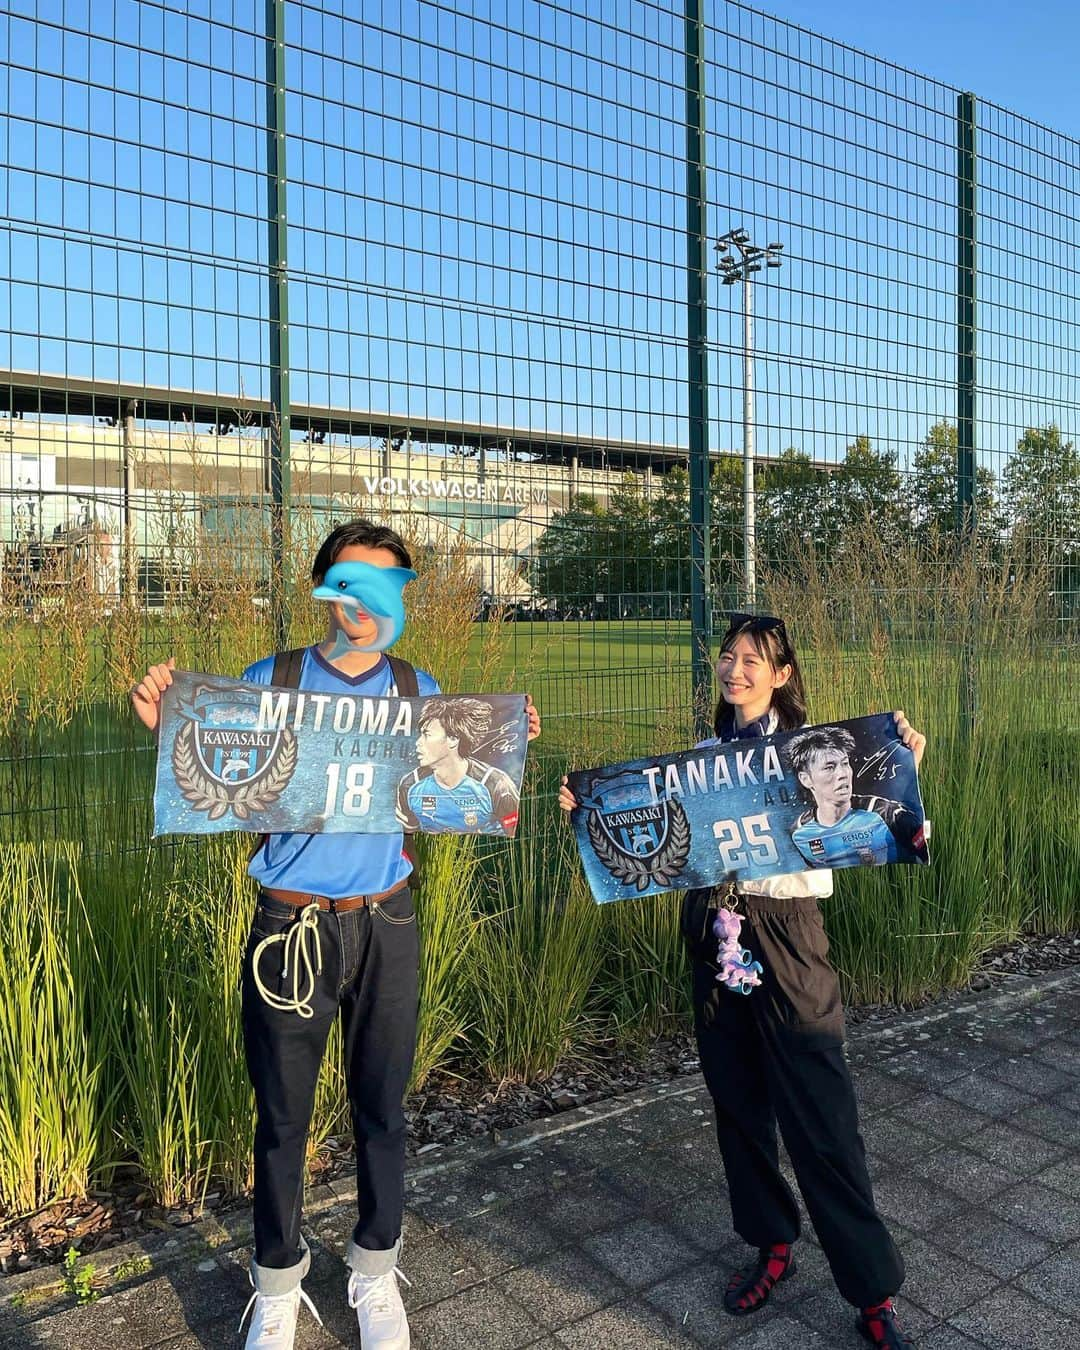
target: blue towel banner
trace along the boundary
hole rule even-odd
[[[286,689],[177,670],[163,697],[155,789],[155,835],[251,831],[259,833],[396,833],[403,828],[430,833],[513,835],[517,825],[528,730],[525,695],[442,695],[423,698],[377,698]]]
[[[571,813],[575,834],[593,896],[602,902],[812,869],[929,862],[926,823],[912,754],[898,737],[892,714],[886,713],[749,740],[708,744],[691,751],[572,773],[567,778],[580,805]]]

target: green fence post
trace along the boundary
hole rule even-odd
[[[957,168],[958,190],[957,257],[957,528],[962,533],[973,529],[975,509],[974,490],[975,360],[976,339],[975,290],[976,251],[975,236],[975,99],[969,92],[957,96]]]
[[[975,284],[976,270],[976,195],[975,99],[971,93],[960,93],[957,98],[957,366],[956,373],[957,391],[956,527],[960,546],[975,540],[975,473],[974,440],[975,436],[976,326]],[[978,693],[975,652],[978,594],[972,597],[973,611],[968,617],[962,662],[962,696],[967,706],[967,725],[973,729],[977,713]]]
[[[710,644],[711,626],[707,325],[707,288],[705,222],[705,182],[706,108],[704,92],[704,25],[701,12],[702,0],[686,0],[685,17],[686,77],[686,145],[688,409],[688,438],[690,527],[690,600],[692,695],[696,727],[703,733],[707,730],[712,681]]]
[[[271,565],[270,596],[276,639],[280,649],[288,645],[291,622],[290,605],[289,547],[291,496],[291,415],[289,365],[287,239],[285,0],[267,0],[267,195],[269,351],[269,486],[271,497]]]

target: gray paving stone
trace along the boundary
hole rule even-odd
[[[671,1142],[652,1146],[642,1155],[640,1161],[642,1166],[650,1166],[653,1158],[664,1157],[690,1177],[692,1187],[708,1186],[715,1190],[724,1186],[724,1173],[714,1130],[711,1121],[704,1130]]]
[[[153,1344],[155,1340],[201,1326],[232,1314],[234,1309],[237,1322],[247,1297],[239,1301],[233,1280],[219,1268],[214,1272],[206,1272],[198,1282],[186,1282],[179,1291],[168,1276],[160,1276],[144,1281],[117,1294],[113,1300],[114,1307],[123,1314],[139,1344]]]
[[[524,1206],[524,1201],[513,1208],[477,1215],[447,1229],[445,1234],[468,1261],[488,1276],[500,1274],[507,1270],[529,1263],[539,1257],[567,1244],[565,1237],[557,1234]]]
[[[11,1339],[12,1346],[31,1347],[77,1347],[81,1350],[116,1350],[120,1346],[136,1347],[145,1344],[137,1328],[133,1327],[111,1299],[103,1299],[97,1303],[62,1311],[24,1328]]]
[[[1062,1094],[1055,1094],[1053,1098],[1041,1100],[1026,1106],[1009,1119],[1009,1124],[1016,1128],[1065,1145],[1074,1146],[1080,1137],[1080,1112],[1072,1111],[1061,1098]]]
[[[859,1070],[853,1075],[860,1118],[864,1120],[910,1100],[913,1091],[910,1084],[895,1076],[891,1076],[876,1069],[868,1068]]]
[[[994,1119],[1003,1119],[1017,1112],[1030,1099],[1014,1085],[981,1071],[942,1086],[940,1091],[943,1096],[953,1100],[966,1110],[979,1112]]]
[[[179,1336],[157,1343],[152,1350],[235,1350],[242,1342],[242,1337],[238,1334],[236,1321],[217,1323],[208,1328],[202,1328],[198,1333],[187,1332]],[[297,1334],[297,1350],[301,1350],[303,1344],[302,1335]],[[323,1341],[321,1346],[340,1345],[339,1341],[328,1342]]]
[[[949,1323],[943,1323],[919,1337],[918,1350],[985,1350],[985,1343],[974,1340]]]
[[[920,1079],[933,1089],[965,1077],[976,1071],[990,1071],[999,1061],[999,1053],[994,1048],[982,1048],[981,1053],[966,1050],[963,1046],[946,1046],[920,1052],[917,1060]]]
[[[1080,1306],[1080,1240],[1056,1253],[1040,1264],[1025,1271],[1017,1277],[1015,1283],[1026,1290],[1041,1303],[1047,1303],[1055,1307],[1065,1316],[1075,1317]]]
[[[692,1264],[698,1259],[696,1251],[674,1231],[653,1220],[641,1219],[625,1225],[612,1232],[595,1234],[581,1244],[589,1255],[631,1288],[639,1289],[657,1282],[673,1272]]]
[[[544,1329],[531,1319],[521,1307],[490,1284],[472,1288],[411,1315],[409,1320],[413,1350],[488,1350],[513,1350],[531,1344],[541,1337]]]
[[[577,1172],[576,1158],[572,1149],[559,1145],[528,1152],[521,1155],[511,1154],[494,1159],[490,1165],[478,1170],[481,1181],[481,1198],[493,1192],[515,1198],[533,1194],[557,1184],[554,1174],[558,1171],[566,1171],[567,1164]]]
[[[938,1093],[923,1092],[917,1095],[891,1113],[895,1117],[944,1142],[955,1142],[985,1126],[993,1117],[966,1102]],[[1003,1093],[1006,1089],[1001,1085],[996,1085]]]
[[[411,1287],[402,1285],[401,1290],[404,1303],[410,1311],[451,1296],[484,1279],[483,1273],[462,1251],[443,1235],[423,1240],[402,1251],[401,1268],[411,1283]]]
[[[728,1196],[725,1190],[701,1189],[656,1212],[653,1217],[706,1254],[726,1255],[738,1259],[747,1251],[746,1244],[733,1233]]]
[[[973,1264],[985,1269],[1002,1280],[1010,1280],[1021,1271],[1044,1259],[1052,1250],[1052,1243],[979,1208],[971,1208],[940,1226],[932,1235],[935,1243]]]
[[[1073,1077],[1080,1077],[1080,1042],[1067,1037],[1062,1037],[1044,1043],[1036,1049],[1033,1058]]]
[[[860,1131],[867,1149],[880,1156],[889,1159],[895,1164],[914,1157],[925,1156],[945,1146],[943,1140],[924,1130],[906,1118],[884,1113],[861,1123]]]
[[[495,1281],[496,1287],[523,1307],[538,1324],[554,1330],[588,1316],[609,1304],[626,1297],[626,1287],[612,1277],[611,1272],[599,1265],[580,1250],[569,1249],[554,1253],[527,1267],[510,1272]]]
[[[903,1254],[907,1274],[903,1286],[904,1296],[914,1304],[943,1320],[993,1291],[999,1283],[996,1277],[937,1245],[915,1236],[903,1242]]]
[[[993,1350],[1065,1350],[1080,1339],[1080,1323],[1064,1321],[1058,1312],[1048,1310],[1024,1293],[1012,1288],[1001,1290],[950,1319],[951,1323],[964,1333],[985,1344]]]
[[[430,1227],[438,1228],[505,1205],[510,1201],[510,1193],[499,1185],[500,1178],[495,1167],[482,1170],[478,1168],[446,1173],[442,1178],[442,1184],[432,1197],[414,1206],[422,1221]]]
[[[953,1194],[976,1204],[1012,1181],[1022,1179],[1027,1173],[1022,1159],[1015,1158],[1008,1164],[994,1163],[964,1148],[946,1146],[923,1157],[910,1159],[908,1164],[913,1174],[947,1187]]]
[[[904,1170],[895,1170],[874,1182],[874,1195],[877,1206],[882,1215],[918,1233],[932,1235],[936,1228],[963,1207],[963,1202],[939,1185],[925,1181]]]
[[[627,1198],[639,1214],[668,1204],[691,1191],[700,1183],[695,1174],[668,1158],[635,1150],[628,1156],[598,1169],[594,1176],[598,1183]]]
[[[806,1325],[814,1328],[825,1337],[830,1347],[845,1348],[866,1347],[867,1343],[856,1330],[857,1311],[840,1297],[828,1275],[827,1283],[819,1283],[817,1289],[791,1304],[790,1314]],[[899,1324],[912,1338],[919,1338],[928,1329],[936,1325],[939,1319],[911,1302],[902,1294],[895,1299]]]
[[[1039,1175],[1039,1182],[1063,1193],[1076,1200],[1080,1200],[1080,1155],[1073,1155],[1072,1157],[1061,1160],[1043,1170]]]
[[[1064,1073],[1041,1060],[1026,1056],[1018,1056],[1000,1060],[990,1069],[986,1071],[989,1078],[1007,1084],[1019,1094],[1038,1097],[1052,1096],[1059,1091],[1067,1089],[1077,1081],[1071,1075]]]
[[[599,1184],[590,1175],[578,1185],[539,1195],[533,1201],[549,1229],[565,1238],[567,1244],[574,1244],[584,1235],[613,1226],[638,1216],[636,1208],[627,1197]]]
[[[1032,1052],[1038,1044],[1021,1027],[1007,1024],[1000,1024],[986,1029],[983,1039],[986,1045],[997,1048],[1007,1054],[1014,1054],[1018,1052]]]
[[[695,1341],[704,1345],[726,1344],[741,1335],[746,1324],[726,1313],[721,1304],[728,1273],[709,1261],[697,1266],[682,1270],[647,1291],[645,1300],[661,1312],[669,1322]],[[776,1316],[790,1298],[787,1284],[780,1284],[770,1298],[769,1315]]]
[[[1080,1113],[1080,1080],[1074,1080],[1071,1085],[1053,1096],[1052,1100],[1074,1112]]]
[[[603,1309],[580,1321],[560,1329],[554,1334],[560,1345],[576,1350],[628,1350],[681,1350],[696,1343],[686,1333],[673,1327],[649,1305],[638,1301],[630,1301]]]
[[[728,1275],[754,1256],[733,1232],[707,1095],[699,1088],[668,1099],[649,1097],[597,1107],[600,1119],[533,1141],[526,1126],[494,1150],[481,1143],[446,1149],[409,1176],[404,1266],[415,1287],[404,1291],[418,1350],[565,1350],[569,1346],[616,1350],[673,1346],[786,1350],[789,1345],[855,1350],[854,1312],[840,1299],[810,1224],[798,1249],[799,1273],[775,1291],[768,1309],[746,1322],[724,1316],[720,1303]],[[878,1202],[905,1256],[909,1275],[899,1302],[902,1324],[924,1350],[1055,1350],[1080,1339],[1080,1326],[1062,1324],[1080,1305],[1080,1077],[1072,1071],[1080,1045],[1079,970],[1042,1005],[1028,1006],[1029,985],[1018,982],[1019,1004],[999,993],[977,1014],[966,1008],[933,1021],[915,1015],[894,1040],[870,1040],[852,1053]],[[246,1298],[250,1231],[234,1223],[209,1272],[195,1269],[210,1253],[155,1262],[153,1276],[84,1309],[47,1305],[31,1312],[0,1303],[0,1350],[233,1350],[242,1342],[234,1330]],[[353,1219],[352,1187],[334,1186],[335,1201],[312,1215],[313,1267],[308,1286],[327,1325],[302,1315],[296,1350],[356,1350],[355,1319],[345,1303],[341,1252]]]
[[[757,1325],[729,1343],[736,1350],[777,1350],[781,1347],[795,1346],[804,1347],[808,1350],[835,1350],[839,1343],[828,1341],[816,1331],[789,1317],[778,1317],[769,1322]]]
[[[1011,1116],[1008,1121],[996,1121],[966,1138],[962,1147],[997,1164],[1011,1168],[1023,1165],[1027,1173],[1037,1172],[1066,1155],[1068,1151],[1065,1146],[1017,1128],[1018,1116]]]
[[[355,1312],[347,1304],[347,1278],[341,1269],[331,1275],[315,1278],[312,1274],[304,1283],[305,1291],[319,1312],[323,1325],[319,1325],[305,1306],[301,1306],[297,1329],[296,1350],[316,1350],[343,1345],[352,1346],[358,1334]],[[240,1337],[234,1336],[239,1317],[232,1319],[233,1347],[242,1342]]]
[[[1065,1242],[1073,1239],[1080,1230],[1080,1201],[1076,1201],[1036,1182],[1024,1182],[987,1198],[984,1202],[986,1208],[1008,1221],[1052,1241]]]

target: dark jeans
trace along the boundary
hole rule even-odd
[[[287,959],[284,940],[259,947],[266,938],[289,934],[300,922],[300,911],[260,892],[245,953],[242,977],[242,1017],[247,1068],[255,1091],[257,1114],[254,1148],[254,1208],[255,1264],[268,1272],[296,1268],[285,1284],[297,1283],[307,1268],[307,1251],[300,1234],[304,1160],[317,1079],[331,1025],[339,1012],[342,1020],[344,1073],[356,1147],[358,1218],[350,1247],[350,1265],[366,1274],[381,1274],[394,1265],[402,1227],[406,1123],[402,1104],[415,1053],[418,965],[417,929],[411,893],[405,888],[377,906],[339,914],[319,912],[315,930],[305,934],[312,978],[293,939]],[[257,951],[259,981],[272,997],[288,1000],[295,996],[294,972],[311,1015],[270,1006],[255,983],[252,960]],[[267,1292],[280,1292],[281,1278],[267,1274],[261,1283]]]
[[[828,960],[828,942],[816,900],[744,896],[741,942],[763,966],[762,984],[744,996],[717,983],[717,939],[711,935],[708,891],[693,891],[684,901],[683,926],[692,961],[695,1026],[703,1074],[714,1102],[718,1139],[727,1175],[735,1230],[754,1247],[795,1240],[801,1231],[798,1203],[778,1167],[777,1125],[792,1163],[799,1188],[841,1295],[857,1307],[871,1306],[896,1293],[905,1277],[902,1258],[875,1206],[858,1124],[856,1100],[843,1049],[844,1028],[837,978]]]

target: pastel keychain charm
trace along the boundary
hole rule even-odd
[[[751,959],[751,951],[740,946],[739,939],[742,921],[741,915],[725,908],[719,908],[712,929],[720,944],[718,957],[720,969],[717,979],[733,992],[747,994],[761,983],[760,976],[763,971],[762,963]]]
[[[400,636],[405,626],[404,587],[409,581],[416,579],[417,573],[410,568],[398,567],[381,567],[358,561],[334,563],[327,571],[320,585],[312,591],[313,598],[340,604],[352,613],[360,612],[373,620],[377,631],[375,641],[365,645],[348,640],[347,646],[358,651],[386,651]]]

